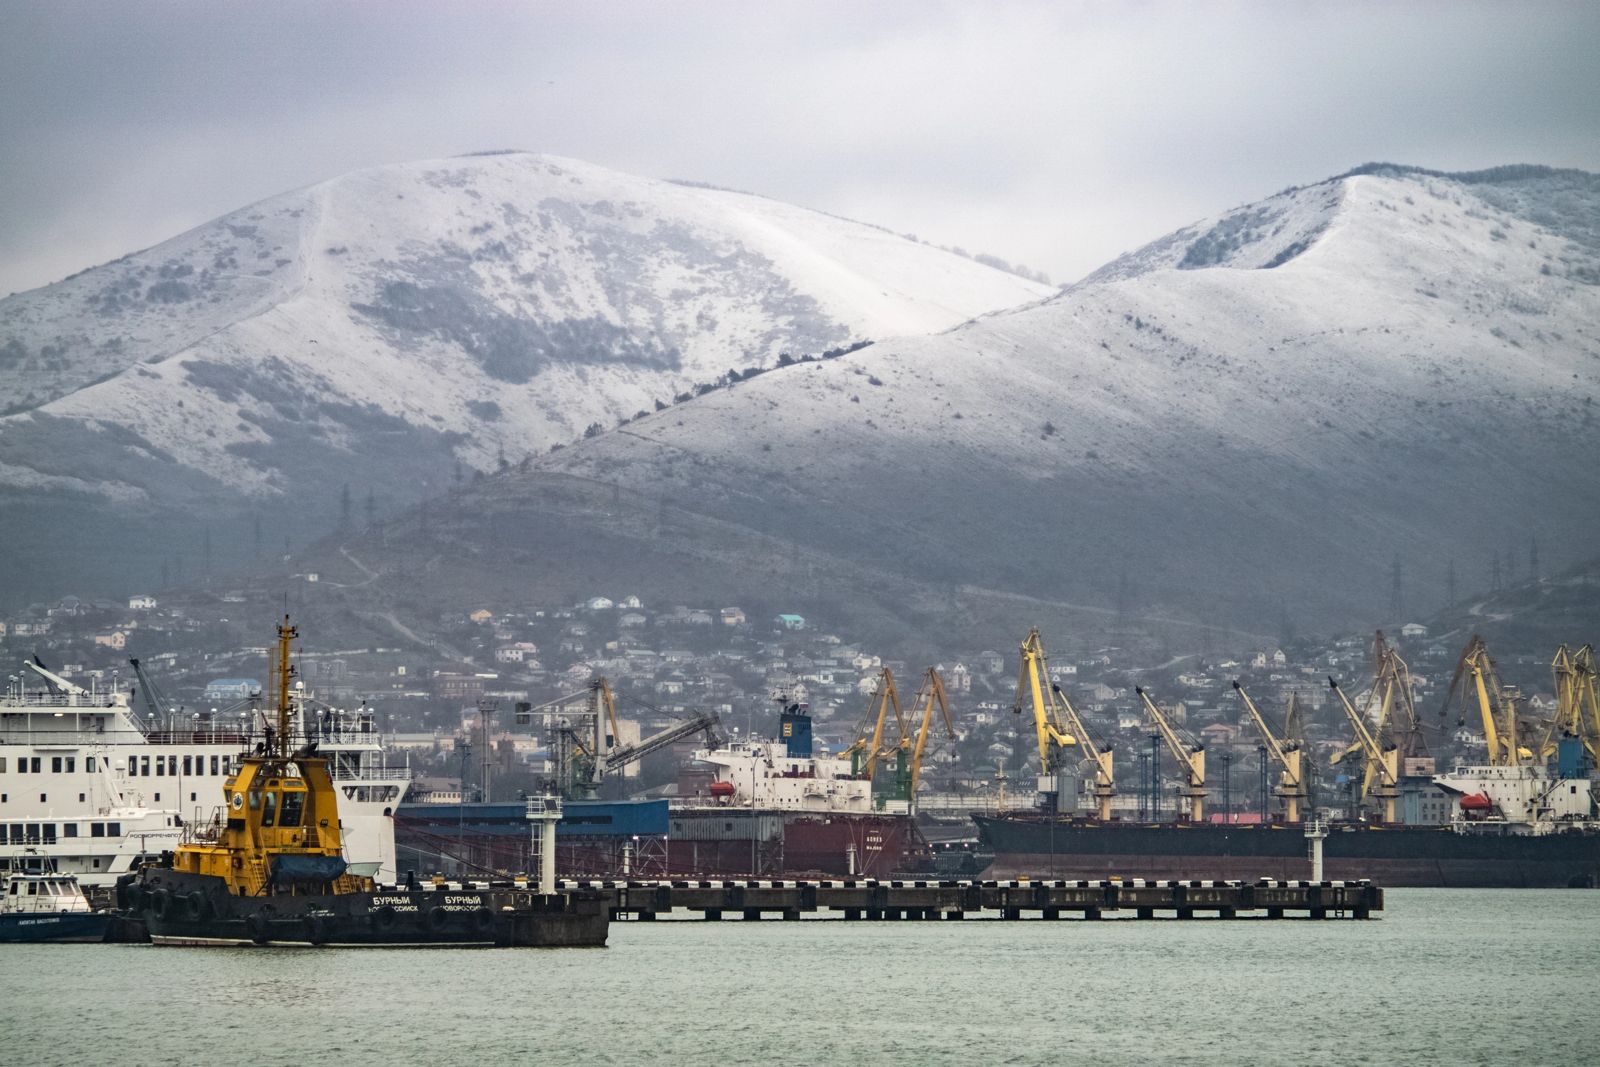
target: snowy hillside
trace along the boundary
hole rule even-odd
[[[645,411],[732,370],[774,366],[782,353],[816,353],[861,341],[943,330],[983,313],[1036,300],[1053,289],[881,230],[754,196],[624,175],[569,160],[513,152],[376,168],[261,202],[160,245],[0,304],[0,488],[51,508],[68,499],[211,511],[284,505],[288,490],[324,512],[347,482],[396,506],[467,472],[513,464]]]
[[[712,603],[725,597],[813,606],[899,631],[1055,620],[1083,631],[1217,627],[1270,636],[1284,626],[1369,625],[1386,607],[1393,560],[1401,560],[1415,605],[1441,600],[1445,566],[1454,559],[1467,587],[1493,553],[1537,539],[1552,562],[1590,556],[1600,496],[1583,490],[1600,455],[1600,289],[1595,247],[1581,224],[1600,216],[1600,178],[1522,168],[1494,181],[1387,168],[1284,194],[1157,242],[1051,301],[982,320],[938,336],[897,341],[744,381],[488,482],[465,499],[470,521],[435,523],[372,553],[407,585],[376,583],[364,594],[421,606],[435,589],[469,590],[493,604],[528,588]],[[472,576],[483,559],[496,560],[492,586]],[[440,562],[439,543],[462,547],[461,558]]]

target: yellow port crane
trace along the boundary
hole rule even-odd
[[[1414,689],[1408,665],[1393,646],[1389,645],[1381,630],[1376,632],[1374,645],[1376,668],[1375,694],[1381,692],[1380,726],[1388,724],[1390,737],[1394,739],[1402,757],[1425,755],[1426,749],[1414,700]]]
[[[922,685],[919,690],[915,707],[920,709],[920,717],[914,711],[913,718],[918,724],[907,767],[906,798],[914,810],[923,762],[934,719],[934,711],[936,704],[944,727],[944,738],[953,742],[956,738],[942,676],[935,667],[929,667],[925,673]]]
[[[1600,702],[1596,688],[1596,669],[1593,646],[1585,644],[1575,654],[1565,645],[1560,646],[1552,663],[1557,701],[1557,709],[1547,728],[1544,740],[1540,747],[1541,755],[1548,757],[1556,753],[1558,737],[1579,738],[1592,764],[1600,764]]]
[[[1374,679],[1360,710],[1361,718],[1381,748],[1392,746],[1397,750],[1397,767],[1400,758],[1426,754],[1414,700],[1414,691],[1408,666],[1396,650],[1387,643],[1383,632],[1378,630],[1373,643],[1374,661]],[[1362,803],[1370,799],[1381,773],[1381,767],[1364,757],[1360,796]],[[1362,743],[1358,737],[1351,745],[1333,756],[1331,763],[1338,764],[1352,755],[1365,753]]]
[[[1033,628],[1021,647],[1021,664],[1013,711],[1020,714],[1025,703],[1032,708],[1044,775],[1048,775],[1059,768],[1059,755],[1061,747],[1076,746],[1081,750],[1086,761],[1095,767],[1094,793],[1097,819],[1104,821],[1111,820],[1111,802],[1115,794],[1112,751],[1097,744],[1063,691],[1050,679],[1047,660],[1038,628]]]
[[[1192,739],[1181,739],[1167,717],[1142,687],[1136,687],[1136,694],[1140,696],[1153,722],[1174,757],[1185,770],[1186,781],[1182,794],[1189,802],[1189,820],[1196,823],[1204,821],[1204,799],[1206,795],[1205,751],[1203,745]]]
[[[1353,706],[1336,680],[1330,676],[1328,680],[1331,688],[1337,696],[1355,735],[1357,744],[1369,768],[1375,768],[1376,783],[1370,791],[1364,789],[1363,800],[1370,796],[1382,805],[1382,822],[1393,824],[1396,820],[1396,803],[1398,796],[1398,748],[1391,743],[1387,745],[1381,744],[1377,736],[1368,726],[1362,713]]]
[[[1302,752],[1299,743],[1289,736],[1280,740],[1271,730],[1262,714],[1239,682],[1235,680],[1232,686],[1243,702],[1265,743],[1268,753],[1281,767],[1276,793],[1283,803],[1285,822],[1300,823],[1300,803],[1307,797],[1302,766]],[[1290,716],[1294,715],[1295,698],[1292,693]]]
[[[1060,766],[1061,749],[1076,746],[1077,741],[1060,715],[1056,704],[1047,697],[1048,670],[1038,631],[1035,626],[1021,646],[1018,682],[1013,707],[1013,714],[1022,714],[1025,699],[1033,712],[1036,743],[1039,759],[1039,791],[1046,799],[1046,808],[1053,810],[1059,793],[1056,779]]]
[[[1470,677],[1472,689],[1485,737],[1488,763],[1493,766],[1518,766],[1533,756],[1533,750],[1520,742],[1515,692],[1502,686],[1483,638],[1476,634],[1471,637],[1459,660],[1446,696],[1446,710],[1461,691],[1461,709],[1458,721],[1464,723],[1467,695],[1462,686],[1463,679]]]
[[[890,750],[903,749],[907,735],[907,724],[900,704],[892,671],[887,666],[879,670],[879,681],[854,741],[839,753],[839,758],[851,760],[852,775],[872,779],[880,762],[886,758]],[[887,748],[883,745],[888,713],[892,708],[897,731],[895,744]]]

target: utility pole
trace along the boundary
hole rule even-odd
[[[1261,822],[1266,825],[1270,818],[1270,805],[1269,765],[1267,747],[1263,744],[1257,747],[1259,766],[1259,811]]]
[[[1223,781],[1222,786],[1224,823],[1232,823],[1230,775],[1231,767],[1235,757],[1231,746],[1221,753],[1221,759],[1223,770]]]
[[[1151,821],[1160,821],[1162,807],[1160,785],[1160,751],[1161,737],[1159,733],[1151,733],[1149,737],[1151,766],[1150,783],[1151,807]]]

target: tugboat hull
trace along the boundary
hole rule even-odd
[[[136,878],[118,886],[118,906],[124,916],[144,923],[152,942],[159,945],[387,947],[597,947],[605,945],[610,921],[605,898],[600,893],[568,892],[548,896],[510,887],[397,887],[357,893],[305,893],[246,896],[230,895],[222,879],[148,867]]]

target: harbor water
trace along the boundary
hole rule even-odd
[[[608,948],[580,950],[179,949],[144,946],[13,946],[0,953],[6,1006],[0,1025],[6,1062],[17,1064],[338,1064],[360,1062],[455,1064],[1045,1064],[1438,1063],[1593,1062],[1600,1034],[1593,992],[1600,980],[1600,891],[1390,890],[1385,911],[1375,921],[1080,921],[614,923]]]

